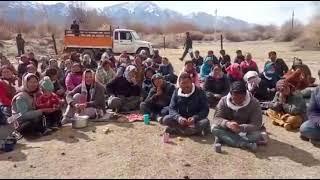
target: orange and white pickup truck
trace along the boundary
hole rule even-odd
[[[118,54],[122,53],[123,51],[127,51],[128,54],[133,54],[140,53],[140,51],[145,50],[148,55],[153,55],[153,48],[150,42],[145,41],[141,40],[138,34],[134,30],[126,29],[115,29],[113,32],[110,27],[110,31],[95,31],[81,30],[76,36],[72,30],[65,30],[64,43],[64,52],[68,52],[75,51],[82,53],[88,53],[93,57],[109,48],[113,53]]]

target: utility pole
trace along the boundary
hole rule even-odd
[[[294,11],[293,9],[292,16],[292,31],[294,27]]]
[[[217,9],[215,9],[215,19],[214,32],[214,41],[216,41],[216,31],[217,27],[216,29],[217,23]]]

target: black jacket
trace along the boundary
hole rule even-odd
[[[156,88],[153,86],[150,91],[147,98],[146,97],[145,103],[149,104],[153,104],[164,107],[169,106],[172,96],[173,93],[176,88],[175,89],[175,85],[168,82],[166,82],[165,86],[163,88],[163,94],[161,96],[157,96],[156,93]]]
[[[205,81],[204,86],[204,91],[209,92],[216,94],[227,95],[229,91],[229,80],[227,76],[228,75],[223,75],[223,77],[219,79],[215,79],[211,76],[208,76]]]

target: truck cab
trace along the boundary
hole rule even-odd
[[[138,54],[144,49],[148,55],[153,55],[153,48],[150,42],[145,41],[141,40],[138,34],[134,30],[126,29],[115,29],[112,31],[110,27],[110,31],[96,31],[80,30],[80,33],[76,34],[70,30],[65,30],[64,43],[64,52],[68,52],[75,51],[82,53],[87,53],[92,57],[96,57],[107,49],[111,49],[113,53],[117,55],[125,51],[129,54]]]

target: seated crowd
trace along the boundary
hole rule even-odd
[[[295,58],[290,70],[283,59],[277,58],[276,52],[271,51],[262,71],[259,71],[256,60],[251,53],[242,54],[242,50],[238,50],[233,63],[225,51],[221,49],[219,58],[210,50],[205,57],[200,56],[200,52],[196,51],[192,60],[186,61],[182,70],[178,76],[174,73],[174,69],[167,57],[161,57],[158,50],[154,50],[154,55],[149,57],[144,50],[132,57],[124,51],[117,59],[109,49],[97,61],[88,54],[82,54],[75,52],[63,55],[60,60],[42,56],[38,61],[32,52],[22,55],[17,70],[1,53],[0,85],[0,130],[1,140],[12,139],[17,139],[27,133],[46,135],[66,124],[71,122],[78,116],[85,115],[92,119],[100,118],[109,109],[115,112],[124,113],[140,110],[141,114],[149,114],[151,119],[167,127],[165,133],[187,136],[213,134],[215,138],[215,143],[222,143],[231,146],[255,151],[258,145],[265,145],[267,141],[266,129],[263,122],[264,112],[272,124],[283,127],[287,130],[292,130],[300,128],[302,140],[309,140],[314,144],[320,143],[320,87],[312,88],[315,81],[308,66],[302,63],[301,59]],[[215,112],[213,118],[208,117],[210,107],[214,108]],[[4,131],[5,127],[10,131]]]

